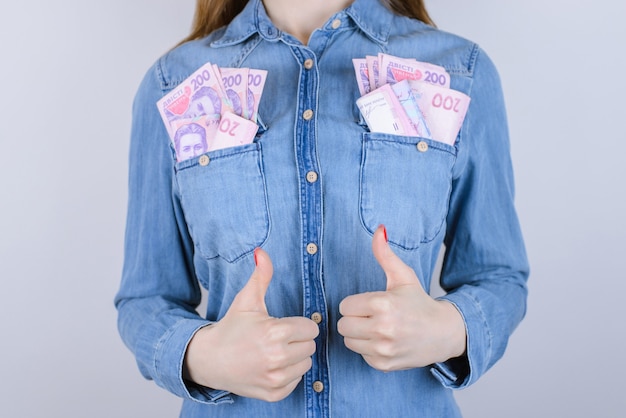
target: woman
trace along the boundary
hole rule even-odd
[[[451,391],[472,384],[503,355],[508,338],[525,313],[528,266],[513,202],[513,183],[505,112],[498,75],[487,55],[473,43],[433,28],[421,1],[337,0],[320,2],[285,0],[216,1],[199,0],[193,33],[186,41],[160,59],[146,75],[135,100],[131,150],[129,205],[123,279],[116,301],[121,336],[136,356],[142,375],[184,399],[182,417],[398,416],[443,417],[461,416]],[[426,138],[370,132],[355,104],[360,95],[351,59],[382,53],[441,66],[450,74],[450,88],[470,96],[469,110],[453,145]],[[266,69],[267,78],[258,113],[258,133],[251,144],[214,151],[178,162],[155,103],[207,62],[223,67]],[[446,251],[440,282],[447,295],[434,300],[427,293],[442,244]],[[209,291],[206,316],[195,312],[201,298],[200,284]]]

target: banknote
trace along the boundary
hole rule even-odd
[[[418,100],[414,94],[407,79],[402,81],[391,85],[391,87],[407,115],[416,132],[417,136],[427,138],[431,138],[431,133],[424,116],[419,106]]]
[[[220,78],[215,72],[212,63],[207,63],[199,69],[165,96],[157,102],[158,109],[171,137],[173,138],[172,122],[181,119],[191,119],[206,115],[210,115],[221,114],[226,111],[232,111],[232,108],[223,90]]]
[[[373,90],[381,86],[379,82],[379,61],[378,56],[371,56],[369,55],[365,57],[367,65],[370,84],[370,89]]]
[[[239,116],[246,117],[248,116],[247,107],[248,76],[249,70],[248,68],[219,68],[225,95],[227,96],[233,110],[233,113]]]
[[[171,127],[173,133],[172,140],[176,153],[177,161],[183,161],[198,156],[207,152],[213,147],[213,140],[218,130],[221,117],[218,113],[213,115],[205,115],[190,119],[177,119],[172,122]]]
[[[256,123],[230,112],[225,112],[222,116],[212,141],[209,147],[208,151],[212,151],[252,143],[259,127]]]
[[[399,135],[417,136],[418,134],[390,85],[386,84],[375,90],[357,99],[357,105],[369,127],[371,132],[385,133]]]
[[[243,68],[221,68],[211,63],[206,63],[156,103],[175,149],[177,160],[182,161],[210,151],[249,143],[253,141],[258,128],[256,123],[259,106],[267,76],[267,70]]]
[[[244,115],[245,118],[255,122],[257,121],[258,110],[260,101],[264,88],[267,76],[267,71],[258,69],[250,69],[248,75],[248,90],[246,111]]]
[[[352,60],[355,71],[358,86],[361,97],[362,96],[370,92],[371,90],[367,64],[367,60],[363,58],[356,58]]]
[[[406,79],[423,81],[435,85],[441,86],[446,88],[450,88],[450,77],[446,70],[442,67],[433,64],[421,62],[413,59],[409,59],[401,58],[386,54],[378,54],[379,68],[379,84],[392,84]]]
[[[470,97],[458,91],[438,86],[418,80],[408,80],[409,85],[430,134],[431,135],[427,137],[453,146],[461,127],[468,109],[470,102]]]

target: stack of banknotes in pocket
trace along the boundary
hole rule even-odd
[[[177,160],[182,161],[210,151],[252,143],[258,129],[256,121],[259,104],[267,75],[265,70],[242,68],[220,68],[213,64],[208,62],[156,103],[176,152]]]
[[[375,56],[352,59],[361,96],[357,101],[357,105],[371,132],[421,137],[453,145],[459,132],[469,106],[470,98],[466,95],[450,88],[450,76],[443,67],[411,59],[401,58],[382,53]]]

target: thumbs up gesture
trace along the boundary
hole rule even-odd
[[[460,313],[450,302],[433,300],[424,290],[414,271],[399,258],[388,245],[385,227],[381,225],[374,234],[372,245],[374,255],[386,275],[387,281],[386,291],[371,292],[349,296],[342,301],[339,307],[342,317],[338,322],[338,331],[343,336],[346,347],[362,356],[369,365],[381,371],[400,370],[426,366],[433,363],[445,361],[463,354],[466,346],[466,335],[464,322]]]
[[[311,368],[312,362],[311,357],[315,351],[315,339],[320,331],[316,323],[307,318],[301,317],[275,318],[269,316],[265,303],[265,295],[273,274],[273,267],[269,255],[260,248],[254,252],[256,267],[248,282],[234,299],[228,311],[220,321],[199,330],[190,342],[185,356],[184,373],[186,378],[207,387],[228,391],[239,395],[273,402],[283,399],[293,391],[305,373]]]

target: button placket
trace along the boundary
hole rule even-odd
[[[307,397],[316,396],[321,408],[327,408],[328,397],[325,395],[328,375],[328,359],[324,349],[328,336],[327,326],[321,313],[327,311],[320,266],[321,261],[318,243],[320,239],[323,220],[321,208],[321,189],[316,148],[317,136],[315,121],[318,103],[319,78],[313,49],[308,47],[298,47],[294,50],[302,69],[300,73],[300,88],[303,93],[298,95],[297,109],[299,113],[295,131],[297,164],[300,184],[300,201],[302,244],[302,261],[305,298],[304,307],[309,316],[319,327],[320,333],[316,340],[317,349],[312,357],[313,363],[311,368],[305,375]]]

